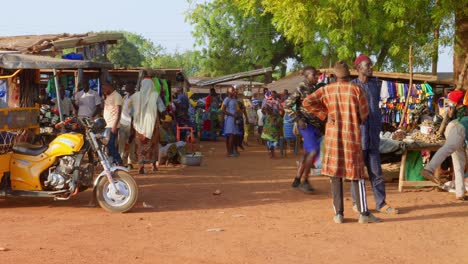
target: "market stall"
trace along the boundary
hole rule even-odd
[[[62,34],[54,34],[34,35],[14,36],[0,37],[0,53],[6,53],[11,54],[15,53],[20,54],[47,56],[52,58],[60,56],[64,60],[60,62],[55,61],[51,63],[63,70],[57,73],[53,69],[44,59],[40,59],[43,63],[40,69],[44,70],[39,74],[34,70],[34,84],[40,83],[39,88],[48,88],[48,91],[53,97],[56,83],[55,77],[59,76],[58,82],[69,92],[69,95],[73,94],[78,87],[83,84],[84,78],[88,81],[89,79],[100,80],[107,78],[107,69],[113,66],[108,63],[107,54],[109,45],[118,43],[116,42],[124,37],[122,33],[97,33],[69,34],[66,33]],[[33,57],[28,58],[24,57],[17,61],[24,65],[9,65],[10,68],[26,67],[22,69],[38,69],[37,65],[32,68],[26,64],[37,61]],[[69,64],[70,61],[86,61],[87,66],[78,68],[74,67],[62,68],[59,64]],[[90,76],[84,76],[82,69],[96,69],[97,74],[93,74]],[[64,69],[79,69],[72,72],[70,77],[70,72],[65,73]],[[90,67],[91,60],[95,64]],[[38,91],[36,86],[34,91]]]
[[[78,61],[52,58],[43,56],[14,53],[0,53],[0,103],[2,101],[0,117],[0,129],[2,132],[0,145],[7,146],[12,144],[12,138],[18,135],[20,130],[36,129],[39,128],[38,118],[40,114],[39,108],[36,104],[39,96],[38,92],[40,83],[40,69],[53,69],[56,83],[57,84],[58,71],[65,69],[86,69],[90,68],[95,69],[105,67],[110,67],[113,65],[87,61]],[[57,101],[59,112],[61,112],[61,102],[59,96]],[[58,94],[58,85],[56,85],[56,91]]]

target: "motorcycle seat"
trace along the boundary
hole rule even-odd
[[[17,143],[13,145],[12,149],[14,153],[26,155],[31,156],[37,156],[43,153],[48,147],[46,144],[45,146],[39,145],[34,145],[27,143]]]

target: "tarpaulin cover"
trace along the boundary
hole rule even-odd
[[[91,68],[113,68],[112,64],[108,63],[103,63],[88,61],[83,61],[60,59],[43,56],[12,53],[14,54],[0,54],[0,68],[11,69],[68,69]]]

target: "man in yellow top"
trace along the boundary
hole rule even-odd
[[[104,95],[106,96],[104,104],[104,109],[103,113],[106,124],[106,129],[110,130],[110,138],[107,146],[108,148],[108,154],[113,162],[119,165],[123,165],[123,163],[116,144],[116,141],[120,124],[120,120],[122,109],[123,100],[121,96],[114,88],[110,83],[106,82],[102,85]]]

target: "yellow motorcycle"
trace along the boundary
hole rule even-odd
[[[138,197],[138,188],[137,184],[126,168],[112,164],[104,149],[109,138],[105,132],[106,123],[102,117],[93,121],[85,118],[74,118],[58,124],[63,125],[74,120],[82,126],[84,133],[67,133],[57,136],[49,145],[40,146],[23,143],[14,144],[11,151],[0,156],[0,196],[23,197],[51,197],[57,200],[67,200],[78,193],[93,187],[93,194],[99,205],[104,209],[111,212],[127,212],[134,206]],[[103,170],[98,176],[94,177],[94,168],[98,161],[101,163]]]

